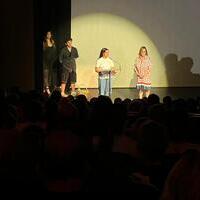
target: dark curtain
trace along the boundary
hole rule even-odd
[[[42,90],[43,76],[43,60],[42,53],[43,55],[42,45],[43,39],[47,31],[52,31],[54,38],[56,42],[57,52],[59,55],[60,49],[64,46],[64,42],[66,38],[66,37],[70,37],[71,33],[71,0],[58,0],[60,1],[52,0],[35,0],[35,27],[34,31],[35,33],[35,77],[36,89]],[[57,81],[59,85],[59,76],[60,68],[58,60],[56,62],[55,60],[54,70],[56,70],[58,80]]]

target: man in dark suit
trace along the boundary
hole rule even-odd
[[[70,38],[65,41],[65,46],[61,51],[59,56],[59,60],[62,65],[61,82],[61,94],[64,98],[65,97],[67,96],[65,92],[66,87],[66,83],[69,81],[71,85],[71,94],[74,95],[75,93],[75,85],[77,77],[76,72],[76,63],[75,59],[79,57],[78,52],[76,48],[72,46],[72,38]]]

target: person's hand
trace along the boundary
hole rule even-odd
[[[102,72],[103,70],[100,66],[99,68],[99,72]]]
[[[97,67],[99,68],[96,68],[96,72],[98,73],[102,72],[102,68],[101,67]]]
[[[138,76],[140,79],[144,78],[144,74],[140,74],[142,73],[138,74]]]
[[[115,75],[117,73],[115,69],[112,69],[111,72],[112,75]]]

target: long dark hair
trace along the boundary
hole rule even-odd
[[[103,57],[103,54],[108,50],[110,50],[106,48],[102,48],[100,52],[99,58]]]
[[[51,41],[52,45],[55,45],[55,40],[54,42],[52,31],[47,31],[45,36],[44,37],[43,46],[44,48],[48,47],[47,40],[47,34],[50,33],[51,34],[50,43]]]

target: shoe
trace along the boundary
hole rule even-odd
[[[77,94],[76,92],[71,92],[71,94],[74,98]]]
[[[61,93],[62,98],[63,97],[67,97],[68,95],[64,93]]]

